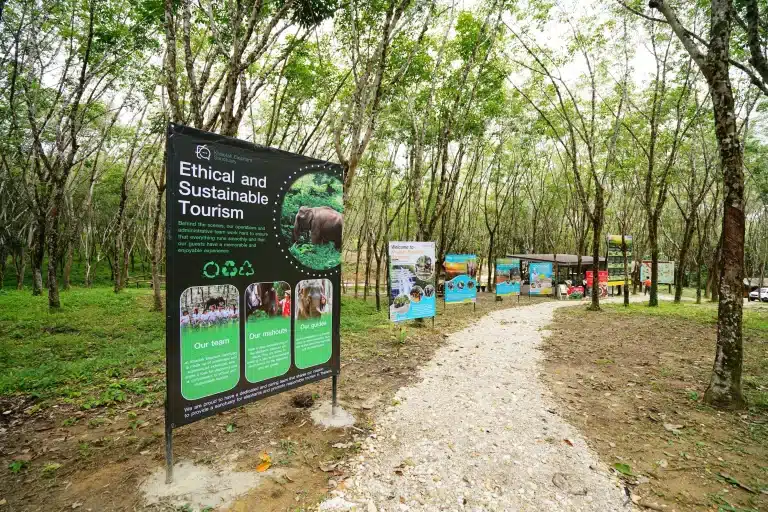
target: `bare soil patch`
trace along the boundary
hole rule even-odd
[[[228,508],[237,511],[274,511],[301,510],[315,505],[332,490],[344,488],[348,461],[360,448],[360,442],[368,435],[377,410],[390,404],[395,391],[417,377],[416,367],[429,360],[448,334],[462,328],[489,311],[518,306],[516,299],[496,303],[492,294],[479,294],[476,313],[470,305],[449,305],[445,313],[440,303],[434,329],[429,319],[420,328],[411,323],[403,330],[381,321],[342,330],[342,370],[339,386],[341,404],[358,418],[355,428],[322,430],[312,423],[306,397],[308,392],[316,402],[331,400],[330,379],[199,421],[174,431],[175,458],[217,468],[233,466],[237,471],[255,471],[265,451],[273,463],[258,487]],[[138,488],[150,473],[164,465],[163,420],[162,404],[144,405],[124,402],[85,411],[62,401],[38,410],[27,406],[28,396],[1,397],[3,409],[0,413],[0,499],[1,511],[114,510],[190,510],[171,503],[146,506]],[[522,298],[521,306],[541,301]],[[127,379],[145,377],[132,374]]]
[[[705,510],[738,512],[768,510],[768,409],[765,398],[768,387],[768,339],[763,328],[745,328],[745,355],[744,384],[751,405],[750,410],[732,413],[716,411],[702,403],[714,354],[716,329],[711,322],[633,311],[630,315],[614,309],[597,313],[587,313],[581,308],[567,308],[556,312],[551,335],[544,343],[545,357],[543,377],[562,407],[562,412],[569,421],[583,432],[589,443],[607,464],[622,473],[636,504],[646,509],[684,512]],[[750,322],[756,327],[766,318]]]

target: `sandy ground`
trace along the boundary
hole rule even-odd
[[[346,490],[320,505],[321,510],[478,510],[616,511],[631,510],[632,505],[618,479],[601,463],[576,430],[561,418],[548,391],[538,378],[541,360],[540,344],[555,309],[569,304],[565,302],[547,302],[524,308],[499,311],[486,316],[472,326],[449,337],[448,342],[422,370],[417,384],[401,389],[378,423],[375,432],[364,443]]]

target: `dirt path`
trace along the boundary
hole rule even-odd
[[[355,503],[359,510],[494,510],[611,511],[630,510],[631,505],[618,481],[589,449],[576,430],[559,416],[547,390],[538,380],[541,356],[539,345],[546,332],[541,330],[552,320],[552,311],[566,303],[548,302],[528,307],[499,311],[488,315],[472,326],[449,337],[448,342],[422,370],[420,383],[401,389],[376,426],[376,432],[366,440],[343,494],[321,505],[321,510],[349,510]]]

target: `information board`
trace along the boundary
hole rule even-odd
[[[477,259],[476,255],[463,254],[447,254],[444,263],[445,273],[445,303],[472,303],[476,302],[477,294]]]
[[[675,261],[658,261],[658,279],[657,284],[674,284]],[[641,272],[641,283],[651,279],[651,260],[643,260],[641,263],[640,274]]]
[[[390,282],[390,320],[396,322],[413,319],[434,317],[436,309],[435,268],[435,247],[434,242],[389,242],[389,248],[390,266],[389,270]]]
[[[609,271],[600,270],[598,273],[598,284],[600,292],[600,297],[608,297],[609,275]],[[593,285],[593,271],[588,269],[585,273],[586,281],[587,288],[591,289]],[[590,293],[586,296],[591,296],[591,291]]]
[[[496,260],[495,275],[495,291],[497,296],[511,296],[520,294],[521,284],[521,279],[520,260],[512,258],[501,258]]]
[[[607,268],[608,276],[606,286],[623,286],[625,278],[624,267],[624,254],[622,250],[622,235],[607,235],[607,244],[608,248],[607,261]],[[624,244],[626,244],[626,256],[628,264],[628,271],[627,280],[630,285],[632,281],[630,273],[632,258],[632,235],[624,235]]]
[[[231,408],[333,375],[339,372],[340,260],[343,204],[341,168],[337,165],[173,124],[167,132],[167,204],[166,227],[167,244],[166,345],[167,369],[167,422],[174,428]]]
[[[529,280],[530,284],[529,293],[531,295],[552,295],[553,291],[553,264],[550,262],[530,262],[528,265]]]

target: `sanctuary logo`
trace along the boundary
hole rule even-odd
[[[204,159],[210,161],[211,153],[207,145],[197,145],[195,153],[197,158],[200,159]]]

